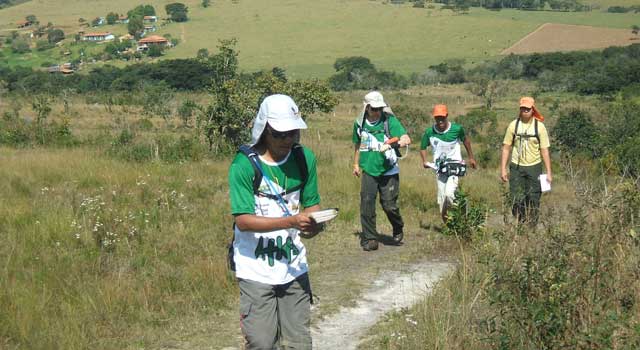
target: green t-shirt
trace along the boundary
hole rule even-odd
[[[280,285],[288,283],[309,270],[306,258],[306,250],[297,229],[281,229],[265,232],[242,231],[235,225],[233,246],[234,252],[233,257],[238,278],[250,280],[272,285]],[[292,152],[280,163],[271,163],[260,160],[265,175],[259,187],[260,192],[273,194],[266,182],[266,177],[270,178],[275,191],[281,193],[285,189],[289,190],[283,197],[283,201],[291,215],[296,215],[303,209],[320,203],[317,184],[316,158],[309,149],[303,148],[308,170],[308,178],[301,195],[301,190],[289,191],[302,183],[300,169]],[[251,214],[263,217],[282,217],[286,214],[280,200],[253,193],[254,169],[249,158],[239,152],[231,164],[229,171],[230,198],[232,215]]]
[[[449,160],[462,161],[461,148],[459,142],[464,142],[465,138],[465,133],[463,128],[460,124],[449,122],[447,129],[442,132],[440,132],[433,126],[426,128],[421,140],[421,150],[425,150],[431,145],[434,157],[434,163],[442,156]]]
[[[231,206],[232,215],[247,214],[256,214],[256,202],[253,191],[254,169],[250,162],[249,158],[242,153],[238,153],[231,164],[229,172],[229,179]],[[286,159],[278,164],[274,163],[266,163],[260,159],[262,168],[266,175],[273,180],[273,183],[278,190],[291,189],[301,184],[302,181],[300,172],[300,168],[296,163],[295,158],[291,152]],[[305,158],[307,163],[308,173],[307,182],[302,193],[302,198],[299,203],[289,203],[290,209],[297,212],[300,204],[305,208],[318,204],[321,200],[318,192],[316,162],[315,156],[310,149],[303,147]],[[259,189],[263,192],[271,193],[264,179]]]
[[[375,123],[371,124],[365,120],[361,129],[362,119],[355,121],[353,126],[352,141],[355,145],[359,144],[359,165],[363,171],[372,176],[376,177],[388,173],[396,167],[396,163],[393,149],[383,153],[378,151],[380,146],[388,139],[384,132],[384,117],[388,118],[389,134],[393,137],[400,137],[406,134],[406,130],[395,116],[390,114],[386,114]]]

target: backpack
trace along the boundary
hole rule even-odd
[[[260,168],[258,155],[255,149],[251,146],[246,144],[240,146],[238,151],[242,153],[249,158],[254,170],[253,189],[254,195],[265,197],[275,200],[279,199],[277,194],[268,193],[258,190],[263,178],[263,174]],[[287,194],[300,190],[302,199],[302,192],[308,179],[308,169],[304,153],[303,148],[300,144],[295,143],[292,148],[292,153],[300,170],[302,183],[290,189],[286,189],[278,195],[284,197]],[[233,237],[232,240],[228,246],[228,253],[227,260],[228,266],[231,271],[235,271],[235,263],[233,257],[234,253],[233,246]],[[235,221],[232,228],[235,232]]]

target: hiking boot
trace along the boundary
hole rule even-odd
[[[370,240],[361,245],[364,251],[373,251],[378,249],[378,242],[375,240]]]
[[[398,233],[393,233],[393,242],[396,244],[400,244],[403,239],[403,232],[396,232]]]

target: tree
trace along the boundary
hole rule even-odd
[[[205,9],[206,8],[210,6],[210,0],[202,0],[202,5]]]
[[[208,59],[209,55],[209,53],[208,49],[204,48],[202,48],[197,51],[196,58],[199,59],[203,60]]]
[[[137,38],[139,38],[143,32],[144,30],[144,25],[142,17],[134,16],[136,17],[129,17],[129,22],[127,25],[128,33],[132,35]]]
[[[184,22],[188,20],[187,14],[188,10],[188,7],[182,3],[173,3],[165,5],[165,9],[167,13],[170,17],[172,21],[179,22]]]
[[[27,15],[25,18],[28,22],[36,24],[39,24],[39,21],[38,21],[36,16],[31,14],[32,15]]]
[[[48,42],[52,44],[56,44],[57,43],[65,38],[65,36],[64,32],[60,29],[50,29],[47,34]]]
[[[153,44],[155,45],[150,45],[147,53],[149,57],[158,57],[162,56],[163,51],[163,47],[159,45]]]
[[[11,48],[14,53],[22,54],[25,53],[32,51],[30,49],[29,43],[24,39],[19,38],[21,39],[16,39],[12,41]]]
[[[106,17],[107,24],[111,25],[115,24],[118,20],[119,19],[119,15],[118,14],[113,12],[109,12]]]

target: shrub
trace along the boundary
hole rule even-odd
[[[578,109],[572,109],[561,114],[556,124],[552,130],[552,134],[562,149],[572,154],[578,154],[582,153],[593,156],[596,156],[601,153],[601,144],[600,135],[591,119],[590,115],[586,111]]]
[[[455,199],[454,203],[447,212],[447,220],[442,234],[455,236],[468,241],[472,240],[473,234],[483,227],[487,216],[487,209],[483,204],[471,202],[461,185],[455,192]]]

